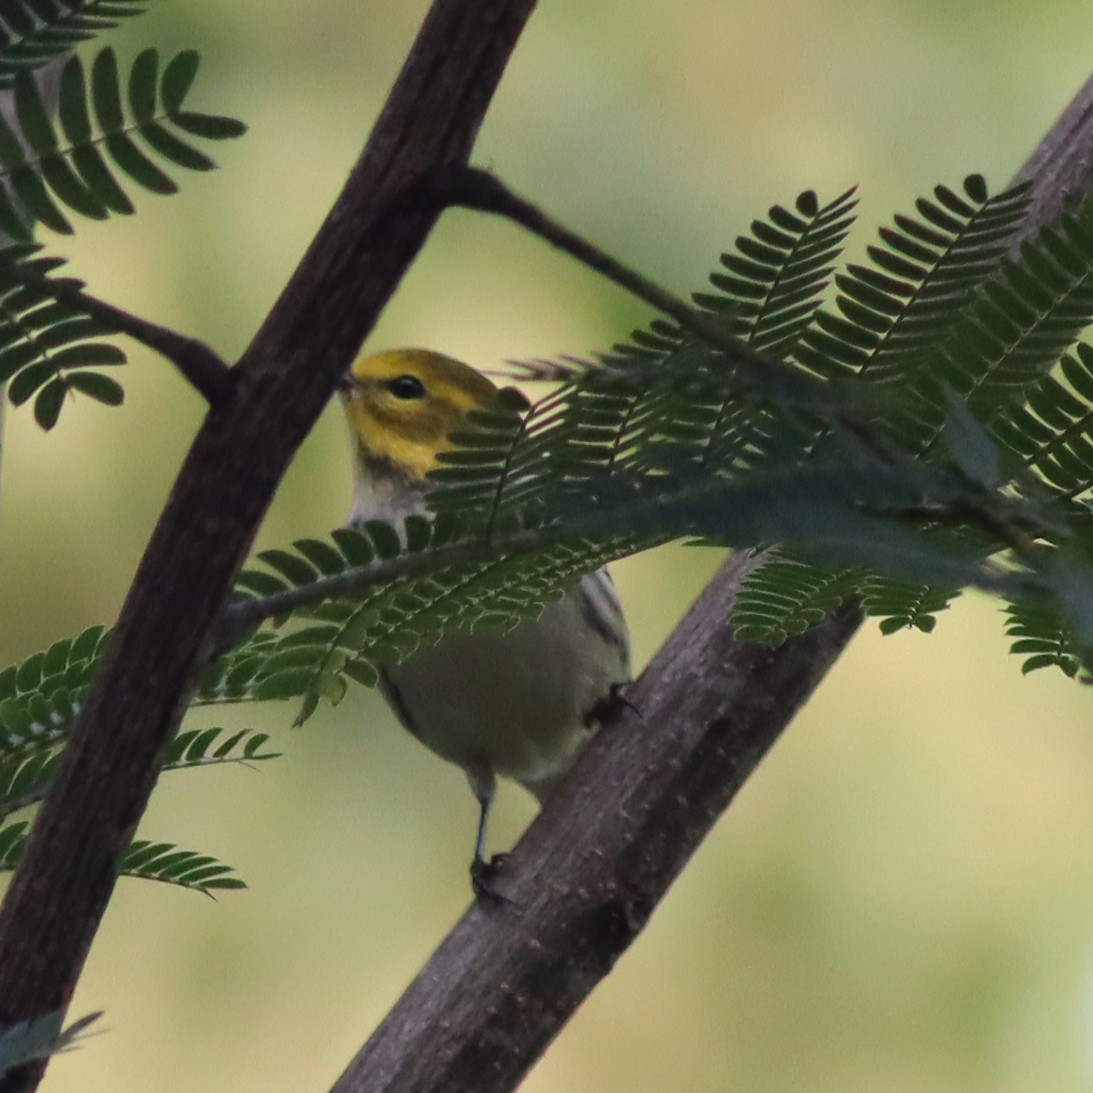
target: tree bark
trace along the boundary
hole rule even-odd
[[[435,0],[397,82],[338,200],[279,299],[234,371],[230,396],[212,407],[185,461],[134,579],[100,671],[79,715],[51,791],[34,826],[24,859],[0,909],[0,1028],[66,1008],[115,881],[118,869],[157,777],[160,756],[184,714],[195,670],[207,651],[207,640],[281,476],[436,220],[438,205],[414,200],[431,172],[468,161],[474,139],[517,38],[534,8],[534,0]],[[40,1077],[39,1070],[12,1075],[2,1090],[33,1089]]]

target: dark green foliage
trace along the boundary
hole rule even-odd
[[[1060,375],[1047,374],[1028,387],[1025,403],[1009,406],[995,418],[993,433],[1011,454],[1014,471],[1029,470],[1035,473],[1046,490],[1063,499],[1079,499],[1093,489],[1093,349],[1080,342],[1060,360]]]
[[[132,186],[166,194],[175,192],[174,169],[208,171],[215,164],[195,142],[239,136],[244,126],[232,119],[190,111],[186,102],[199,66],[196,52],[181,52],[162,67],[156,49],[143,50],[123,78],[112,49],[99,50],[86,73],[81,59],[71,55],[61,68],[56,111],[44,102],[34,71],[148,6],[146,0],[6,0],[0,7],[0,87],[15,109],[0,118],[0,235],[17,242],[0,250],[0,382],[16,406],[33,400],[35,418],[44,429],[53,428],[69,393],[77,392],[108,405],[119,405],[124,392],[116,380],[94,368],[125,363],[124,353],[101,338],[115,329],[87,312],[102,313],[80,294],[81,283],[48,279],[61,260],[37,255],[30,241],[38,225],[70,234],[72,213],[96,219],[133,212]],[[54,777],[64,740],[99,662],[105,639],[102,628],[94,628],[0,673],[0,819],[40,802]],[[206,892],[244,886],[229,867],[206,855],[176,849],[173,844],[138,841],[131,846],[121,871]],[[265,734],[215,729],[181,732],[165,756],[165,770],[268,759]],[[66,1046],[85,1021],[61,1033],[60,1015],[0,1032],[0,1073]],[[14,868],[26,843],[28,820],[0,825],[0,871]]]
[[[130,195],[133,185],[164,194],[178,190],[168,168],[208,171],[215,164],[192,140],[219,140],[240,135],[245,128],[233,119],[193,112],[185,104],[199,65],[195,51],[180,52],[162,68],[158,51],[148,48],[138,55],[124,81],[111,48],[97,52],[88,75],[80,58],[72,55],[61,70],[59,99],[55,117],[45,105],[31,69],[45,59],[142,8],[129,2],[66,4],[53,0],[15,0],[0,12],[0,83],[7,77],[14,93],[15,119],[0,118],[0,233],[28,244],[0,249],[0,384],[7,383],[10,401],[17,406],[33,399],[35,419],[45,430],[55,426],[68,395],[77,392],[109,406],[121,404],[125,393],[115,378],[94,369],[126,363],[123,351],[100,337],[116,331],[75,304],[54,299],[36,286],[61,263],[56,258],[34,257],[29,241],[38,223],[62,233],[72,232],[71,213],[96,219],[135,211]],[[66,280],[70,288],[82,287],[78,281]]]
[[[51,784],[60,750],[58,746],[23,757],[17,754],[9,756],[0,763],[0,818],[40,801]]]
[[[816,195],[809,190],[798,197],[792,212],[777,204],[770,209],[766,220],[753,220],[750,235],[737,237],[734,251],[720,255],[723,271],[714,272],[709,278],[718,294],[695,294],[695,303],[711,310],[727,312],[733,332],[756,348],[779,359],[792,351],[814,318],[840,254],[842,244],[852,224],[856,201],[855,190],[850,190],[821,208]]]
[[[0,229],[15,239],[28,240],[36,222],[64,234],[73,230],[65,211],[96,219],[133,212],[130,183],[161,194],[175,193],[178,186],[164,167],[205,171],[215,165],[189,138],[216,140],[240,136],[246,127],[232,119],[189,111],[183,107],[198,67],[198,55],[190,50],[174,56],[161,71],[158,51],[148,48],[136,57],[127,79],[125,94],[114,51],[105,47],[94,57],[89,78],[79,57],[71,56],[62,69],[57,117],[51,118],[32,75],[23,72],[13,78],[17,113],[15,126],[0,120],[0,204]]]
[[[1093,316],[1093,206],[1081,208],[1022,248],[1018,260],[1004,257],[1026,206],[1020,191],[991,198],[975,176],[959,194],[942,186],[883,232],[867,263],[834,273],[854,201],[850,192],[823,206],[811,192],[755,223],[722,260],[699,304],[735,342],[711,335],[712,345],[661,321],[592,361],[532,362],[525,371],[558,380],[558,387],[532,404],[510,389],[466,423],[433,473],[432,514],[395,527],[375,522],[263,553],[237,581],[236,622],[274,618],[209,667],[194,697],[195,705],[291,698],[301,700],[300,722],[324,699],[338,703],[351,682],[373,685],[381,670],[454,629],[514,625],[597,565],[679,536],[728,547],[779,546],[741,589],[733,621],[740,638],[778,642],[853,598],[889,632],[911,627],[927,632],[961,587],[981,586],[1009,602],[1008,628],[1028,670],[1053,664],[1073,677],[1088,671],[1093,640],[1093,350],[1073,341]],[[93,631],[0,674],[0,817],[40,799],[55,767],[56,753],[100,652],[102,632]],[[16,397],[37,394],[46,420],[54,411],[53,383],[109,398],[99,374],[58,367],[23,333],[0,345]],[[131,872],[203,889],[240,885],[218,862],[165,844],[140,843],[127,861]],[[173,767],[269,759],[265,735],[209,729],[180,733],[166,760]],[[128,108],[137,121],[181,102],[193,72],[178,64],[155,86],[155,62],[142,55],[134,69]],[[36,319],[33,279],[4,279],[0,264],[0,306],[70,349],[62,319]],[[123,106],[102,76],[95,115],[113,125]],[[0,865],[16,857],[25,829],[13,823],[0,830]],[[53,266],[23,248],[8,261],[38,262],[41,276]],[[84,325],[74,341],[103,332]],[[28,106],[23,126],[41,126]]]
[[[15,406],[33,399],[36,419],[43,428],[53,428],[67,395],[76,391],[108,405],[118,405],[123,399],[123,389],[114,379],[90,368],[124,364],[127,358],[119,347],[99,339],[112,332],[110,327],[34,287],[35,280],[43,279],[63,263],[58,259],[35,256],[37,249],[23,244],[0,248],[0,383],[8,382],[8,396]],[[82,284],[74,279],[62,279],[64,283],[78,289]]]
[[[867,574],[862,577],[858,591],[864,611],[867,615],[880,617],[880,632],[888,634],[907,628],[914,628],[929,634],[935,628],[937,612],[943,611],[959,592],[959,588],[934,586],[876,574]]]
[[[95,674],[107,636],[101,627],[92,627],[75,639],[59,641],[46,650],[0,672],[0,819],[41,801],[51,783],[60,753],[80,703]],[[181,731],[174,739],[163,761],[164,771],[231,763],[254,763],[276,757],[279,753],[267,750],[268,734],[245,730],[210,729]]]
[[[65,738],[95,672],[107,637],[101,627],[94,627],[72,640],[59,641],[43,652],[0,672],[0,819],[39,802],[50,786]],[[124,874],[161,880],[202,891],[243,886],[241,881],[228,875],[232,870],[206,855],[176,850],[172,844],[134,843],[123,867]],[[267,734],[214,729],[181,731],[172,744],[163,763],[166,770],[233,762],[250,763],[272,758],[277,754],[266,750]],[[14,869],[25,845],[28,821],[15,821],[0,827],[0,872]]]
[[[1090,446],[1090,353],[1081,345],[1061,361],[1065,383],[1047,373],[1093,316],[1093,299],[1087,283],[1093,256],[1089,209],[1083,209],[1023,248],[1020,265],[1002,257],[1022,215],[1025,197],[1020,191],[988,199],[979,179],[971,179],[963,196],[939,187],[932,202],[919,201],[916,217],[896,217],[896,228],[881,230],[883,246],[870,248],[871,266],[854,266],[838,278],[838,314],[818,313],[794,355],[819,373],[835,376],[853,373],[897,394],[878,403],[869,429],[904,452],[923,452],[955,462],[962,474],[980,485],[1007,489],[1013,475],[1029,469],[1069,498],[1083,495],[1093,478],[1093,450]],[[813,616],[811,586],[823,589],[836,575],[826,570],[792,580],[778,568],[751,576],[736,607],[747,621],[747,634],[777,641]],[[857,591],[867,611],[882,616],[885,631],[912,625],[927,630],[956,590],[906,585],[901,579],[862,574]],[[986,537],[982,544],[985,555],[1003,544]]]
[[[1076,677],[1082,668],[1082,660],[1075,652],[1073,627],[1055,611],[1046,606],[1027,603],[1012,604],[1007,607],[1006,632],[1012,638],[1011,651],[1025,658],[1022,668],[1023,674],[1045,667],[1057,667],[1070,677]]]
[[[844,369],[856,375],[868,371],[871,381],[905,383],[910,372],[945,340],[948,322],[965,306],[986,275],[996,267],[1010,236],[1023,216],[1027,202],[1023,189],[988,198],[982,180],[974,175],[966,181],[963,197],[944,186],[935,187],[933,200],[922,198],[916,204],[917,216],[896,215],[893,226],[880,229],[880,244],[868,247],[869,265],[852,265],[834,279],[837,286],[836,311],[819,313],[798,354],[802,362],[827,375]]]
[[[535,455],[541,454],[541,446],[521,442],[525,426],[524,417],[528,407],[526,399],[512,387],[498,392],[494,406],[488,411],[474,411],[470,416],[470,428],[453,434],[451,439],[457,448],[438,457],[442,465],[433,475],[439,486],[434,498],[434,511],[482,509],[495,519],[508,508],[519,503],[533,483]]]
[[[121,875],[162,881],[208,894],[218,890],[246,888],[245,882],[231,874],[235,871],[210,856],[178,849],[174,844],[138,840],[133,843],[122,862]]]
[[[269,738],[268,734],[245,730],[228,731],[221,728],[209,728],[202,730],[186,730],[177,734],[170,746],[162,766],[162,770],[173,770],[227,763],[251,763],[279,757],[280,753],[263,750]]]
[[[1093,253],[1081,251],[1087,212],[1024,248],[1021,266],[1001,259],[1026,207],[1022,191],[989,198],[981,179],[972,177],[961,195],[942,187],[883,232],[870,262],[835,278],[835,313],[819,309],[848,226],[852,194],[823,207],[811,193],[755,224],[711,280],[722,295],[697,297],[741,340],[766,348],[790,365],[765,379],[740,370],[733,351],[708,346],[662,322],[594,361],[531,362],[524,371],[561,380],[560,388],[527,408],[508,394],[453,438],[456,447],[434,474],[433,508],[462,520],[463,534],[504,542],[513,529],[535,529],[539,539],[505,557],[497,572],[525,573],[565,541],[584,543],[565,579],[625,551],[681,535],[732,547],[779,541],[785,548],[748,580],[733,618],[741,637],[777,641],[808,626],[847,598],[857,598],[887,633],[910,626],[927,632],[961,586],[976,583],[1021,603],[1032,586],[1065,630],[1084,608],[1022,543],[1031,532],[1062,544],[1076,537],[1084,510],[1046,515],[1040,494],[1021,489],[1020,463],[1078,494],[1093,468],[1088,440],[1090,355],[1081,347],[1064,364],[1065,388],[1044,373],[1093,313],[1093,297],[1082,290]],[[322,695],[338,701],[349,677],[372,683],[376,664],[401,658],[456,619],[470,625],[477,611],[502,620],[537,607],[545,591],[536,581],[526,603],[511,594],[487,607],[504,586],[474,567],[444,564],[434,573],[301,609],[313,623],[284,636],[262,631],[224,663],[209,699],[305,696],[304,717]],[[254,595],[282,594],[393,553],[356,541],[354,560],[318,543],[264,556],[269,569],[244,575],[241,586]],[[1016,341],[1017,364],[967,347],[971,328],[1014,334],[1013,316],[1025,323]],[[1038,282],[1048,251],[1067,273]],[[1038,432],[1014,419],[1026,394]],[[1017,287],[1035,300],[1034,313],[1005,295]],[[423,530],[416,549],[433,547]],[[992,408],[985,423],[971,410]]]
[[[30,72],[117,25],[122,19],[141,14],[148,6],[151,0],[6,0],[0,8],[0,89],[9,89],[19,74]]]
[[[25,845],[29,823],[25,821],[12,823],[0,827],[0,871],[10,871],[14,869]]]
[[[780,550],[775,550],[764,564],[748,578],[746,597],[739,600],[733,614],[734,632],[740,640],[781,644],[789,635],[802,632],[859,592],[863,574],[857,570],[828,571],[796,559]]]
[[[0,819],[42,801],[54,777],[63,744],[87,687],[92,681],[107,638],[101,626],[94,626],[73,640],[64,640],[0,673]],[[243,882],[229,874],[234,870],[209,856],[176,849],[173,844],[140,842],[132,844],[121,871],[127,875],[164,881],[209,894],[217,889],[243,888]],[[244,730],[229,731],[213,728],[180,732],[165,755],[164,770],[228,763],[254,763],[274,758],[278,753],[266,751],[267,733]],[[14,869],[25,847],[28,822],[20,820],[0,826],[0,872]]]

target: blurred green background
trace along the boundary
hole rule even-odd
[[[1093,1088],[1093,719],[1090,695],[1055,674],[1021,679],[993,604],[971,597],[945,616],[934,637],[863,632],[695,858],[636,944],[526,1080],[527,1091],[1067,1091]],[[935,184],[977,170],[1002,187],[1089,72],[1093,6],[1058,0],[668,2],[661,0],[544,0],[518,48],[477,147],[477,157],[574,227],[680,292],[699,287],[718,254],[753,216],[811,186],[828,198],[854,182],[863,186],[861,247],[873,227]],[[237,867],[251,887],[215,902],[162,885],[121,881],[71,1012],[105,1008],[104,1033],[52,1065],[48,1093],[325,1090],[469,901],[465,869],[475,809],[461,776],[400,732],[376,697],[359,691],[294,733],[288,707],[254,707],[228,723],[270,729],[288,756],[267,766],[165,777],[141,833],[214,853]],[[337,193],[427,7],[425,0],[162,2],[113,38],[125,58],[145,44],[199,48],[206,58],[193,105],[245,118],[251,134],[215,152],[223,170],[184,180],[181,196],[139,198],[139,215],[48,241],[101,296],[205,339],[230,359],[245,346]],[[76,402],[46,438],[23,411],[10,416],[0,526],[5,664],[95,622],[111,622],[202,411],[198,400],[164,363],[134,348],[122,411]],[[648,315],[618,293],[510,227],[465,213],[446,214],[370,343],[432,345],[476,363],[602,348]],[[341,421],[329,410],[293,465],[260,536],[266,546],[336,527],[347,510],[349,479]],[[711,553],[670,549],[616,567],[643,664],[718,561]],[[524,793],[509,786],[496,812],[494,846],[511,843],[534,812]]]

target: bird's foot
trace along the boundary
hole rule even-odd
[[[640,718],[642,714],[641,710],[629,700],[624,692],[631,686],[632,681],[612,683],[607,694],[596,703],[586,714],[584,720],[586,725],[590,728],[597,728],[624,708],[630,709]]]
[[[514,901],[500,892],[496,887],[495,882],[502,871],[509,854],[499,852],[488,859],[478,856],[473,860],[470,869],[472,889],[479,900],[486,902],[504,903],[514,905]]]

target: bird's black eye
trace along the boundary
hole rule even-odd
[[[406,400],[423,398],[425,394],[425,387],[417,376],[410,374],[404,374],[391,379],[388,384],[388,389],[397,398]]]

